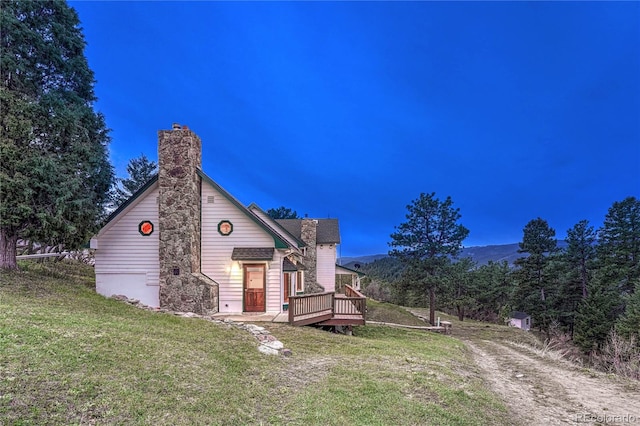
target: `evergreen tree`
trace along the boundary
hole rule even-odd
[[[613,203],[606,216],[603,225],[598,231],[599,240],[596,249],[597,261],[594,276],[588,284],[588,293],[586,299],[579,305],[575,321],[574,342],[589,353],[603,345],[614,326],[622,334],[626,336],[637,333],[640,326],[638,310],[638,282],[640,282],[640,202],[634,197],[628,197],[622,201]]]
[[[628,197],[622,201],[613,203],[606,216],[603,226],[598,233],[599,239],[598,256],[601,263],[600,267],[605,274],[606,278],[614,283],[623,295],[633,293],[635,282],[640,279],[640,201],[634,197]]]
[[[85,42],[76,12],[63,1],[4,1],[0,10],[1,43],[0,60],[0,101],[2,108],[0,127],[0,195],[0,268],[16,269],[16,243],[18,239],[26,239],[48,245],[63,245],[73,248],[85,243],[97,226],[99,216],[104,212],[113,175],[107,152],[108,132],[102,115],[94,111],[92,106],[96,99],[93,90],[94,78],[84,55]]]
[[[557,299],[555,278],[549,272],[550,262],[549,255],[557,252],[557,242],[555,238],[555,231],[548,224],[546,220],[538,218],[528,222],[523,231],[523,240],[519,244],[521,253],[528,253],[527,257],[519,258],[515,263],[519,268],[516,273],[518,286],[514,303],[517,308],[530,314],[541,329],[548,332],[549,326],[557,314],[554,309],[554,303]]]
[[[626,308],[624,314],[621,316],[616,324],[616,328],[623,336],[628,337],[634,334],[638,337],[640,337],[640,280],[636,284],[634,293],[628,296],[626,302]],[[640,345],[640,338],[635,341]]]
[[[617,294],[616,290],[607,285],[607,281],[597,277],[588,284],[588,289],[587,296],[580,304],[576,312],[573,341],[577,345],[587,353],[596,350],[605,342],[615,320],[616,316],[614,312],[620,301],[619,295]]]
[[[495,321],[502,320],[501,316],[513,295],[513,285],[511,281],[511,271],[507,261],[497,262],[489,261],[487,265],[480,266],[474,273],[474,288],[478,309],[475,319],[482,320]]]
[[[153,178],[157,171],[158,166],[156,162],[149,160],[143,153],[141,156],[130,160],[127,166],[127,172],[130,178],[116,178],[117,184],[112,188],[111,199],[112,197],[111,205],[114,210],[127,200]]]
[[[454,208],[452,199],[448,196],[443,202],[436,198],[435,193],[427,194],[423,193],[407,207],[406,221],[395,227],[396,231],[391,236],[392,241],[388,244],[394,248],[389,252],[390,256],[397,258],[406,265],[405,280],[414,289],[428,292],[430,315],[430,321],[433,325],[435,321],[435,299],[437,289],[442,286],[442,272],[447,265],[462,249],[462,242],[467,236],[469,232],[467,228],[457,223],[461,216],[458,208]]]
[[[281,207],[268,209],[267,213],[271,218],[276,219],[299,219],[297,212],[289,208],[282,206]]]
[[[579,305],[587,296],[588,286],[595,271],[596,251],[596,234],[594,228],[586,220],[582,220],[567,231],[567,245],[558,262],[555,274],[560,280],[559,299],[559,322],[573,334],[575,316]]]
[[[445,305],[453,308],[460,321],[463,321],[468,312],[477,306],[475,286],[474,262],[469,258],[463,258],[456,262],[451,264],[444,272],[445,287],[444,292]]]
[[[596,234],[594,228],[590,226],[587,220],[582,220],[567,231],[567,236],[566,241],[568,245],[565,252],[565,258],[572,274],[572,279],[579,284],[580,292],[583,299],[587,297],[587,289],[589,280],[592,273],[593,266],[596,256]]]

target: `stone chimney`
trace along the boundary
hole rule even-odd
[[[218,306],[218,287],[216,283],[201,273],[201,179],[197,172],[201,167],[201,139],[185,126],[174,124],[171,130],[162,130],[158,132],[159,140],[158,156],[159,162],[159,241],[160,279],[160,307],[175,311],[209,314],[217,312]]]
[[[326,291],[321,285],[317,283],[317,254],[316,250],[317,246],[317,231],[318,221],[314,219],[309,219],[305,217],[305,218],[301,220],[301,239],[306,245],[306,255],[303,263],[306,269],[305,274],[305,293],[317,293]]]

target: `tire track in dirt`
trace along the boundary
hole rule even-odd
[[[530,353],[524,353],[505,343],[485,340],[465,340],[482,374],[493,390],[501,396],[514,415],[514,424],[533,425],[566,424],[570,423],[591,424],[613,424],[640,424],[640,392],[637,387],[624,386],[624,381],[615,379],[600,373],[584,372],[574,367],[542,358]]]

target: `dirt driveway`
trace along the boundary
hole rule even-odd
[[[483,376],[493,390],[501,396],[522,424],[531,425],[542,425],[571,423],[588,424],[640,424],[640,392],[637,384],[605,375],[581,369],[561,360],[551,360],[532,351],[525,346],[487,340],[477,340],[465,339]]]
[[[467,337],[462,338],[470,349],[482,375],[492,389],[502,397],[514,415],[514,424],[517,418],[522,425],[576,424],[640,424],[640,383],[624,380],[608,375],[581,368],[566,361],[561,360],[527,346],[499,340],[488,340]]]
[[[512,412],[514,425],[611,424],[621,424],[640,425],[640,382],[629,380],[583,368],[526,344],[516,343],[534,339],[525,333],[511,328],[464,321],[454,322],[452,336],[462,340],[469,347],[479,372],[489,387],[501,397]]]

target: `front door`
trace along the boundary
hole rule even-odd
[[[244,266],[244,308],[245,312],[265,312],[265,266],[261,264],[249,264]]]

